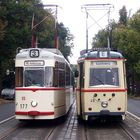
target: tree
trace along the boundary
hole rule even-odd
[[[68,28],[65,28],[63,23],[60,23],[58,26],[58,32],[59,42],[59,46],[58,46],[65,58],[68,60],[68,56],[72,55],[71,49],[74,47],[73,42],[73,38],[74,38],[72,34],[70,32]]]
[[[0,19],[0,41],[2,41],[3,40],[5,35],[5,31],[6,23],[1,20],[3,19]]]
[[[107,30],[100,30],[98,33],[98,35],[97,33],[93,39],[92,45],[93,49],[95,47],[96,48],[100,47],[98,48],[102,48],[107,47],[107,38],[108,34]]]
[[[120,15],[119,19],[119,23],[125,25],[126,27],[127,23],[127,18],[128,20],[127,15],[127,11],[125,6],[123,6],[122,9],[119,10],[119,15]]]

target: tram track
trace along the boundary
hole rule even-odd
[[[19,125],[19,124],[14,121],[15,116],[12,116],[0,122],[0,140],[4,139],[5,138],[10,135],[10,134],[18,129]]]
[[[43,121],[40,121],[35,124],[35,122],[18,122],[16,125],[15,121],[16,120],[11,120],[11,122],[7,123],[9,122],[4,122],[2,127],[2,125],[0,125],[1,129],[3,126],[5,130],[0,132],[0,140],[10,140],[14,139],[16,140],[23,139],[27,139],[31,140],[29,139],[40,140],[48,140],[53,133],[56,128],[59,127],[59,123],[58,125],[57,123],[55,127],[55,123]],[[4,125],[8,127],[5,129]],[[13,125],[14,123],[15,125]]]
[[[9,136],[10,134],[18,129],[18,127],[14,126],[16,127],[11,128],[8,130],[1,134],[0,135],[0,140],[1,140]]]
[[[14,117],[11,117],[1,122],[0,123],[0,140],[12,140],[27,139],[32,140],[30,139],[39,140],[61,140],[59,139],[67,140],[65,139],[74,140],[90,140],[94,139],[99,140],[110,140],[114,139],[129,140],[139,140],[140,136],[139,133],[140,125],[140,121],[129,114],[127,115],[125,120],[121,122],[107,122],[103,121],[99,122],[98,121],[88,122],[84,122],[78,123],[76,112],[75,101],[70,111],[67,116],[54,120],[40,121],[36,121],[30,122],[32,121],[26,122],[20,122],[14,119]]]
[[[22,139],[26,139],[43,140],[52,140],[56,138],[58,133],[61,134],[58,136],[63,137],[68,136],[67,130],[69,130],[68,127],[69,127],[72,120],[73,114],[74,112],[73,105],[70,111],[67,116],[60,118],[59,118],[55,120],[39,120],[41,121],[36,120],[32,121],[28,121],[20,122],[14,119],[14,116],[7,119],[1,122],[0,123],[0,140],[7,140],[16,139],[14,140]],[[67,128],[64,136],[62,134],[63,132],[59,130],[62,130],[62,127],[64,131],[64,129]]]
[[[93,140],[91,139],[100,140],[110,140],[114,139],[123,140],[139,140],[139,137],[136,136],[135,133],[133,133],[132,129],[128,129],[123,123],[116,123],[118,122],[113,123],[101,122],[97,124],[94,124],[97,122],[93,122],[93,124],[86,124],[85,139],[86,140]]]
[[[123,124],[125,123],[120,123],[120,126],[122,129],[126,134],[127,135],[133,140],[138,140],[138,138],[136,138],[136,136],[134,132],[131,131],[133,130],[127,129],[129,128],[125,125]]]
[[[88,122],[85,123],[85,140],[89,140],[93,139],[98,140],[110,140],[114,139],[127,140],[139,140],[140,138],[140,119],[137,117],[136,117],[130,113],[128,113],[125,120],[120,122],[119,122],[115,120],[102,120],[98,119],[96,120],[92,120]]]

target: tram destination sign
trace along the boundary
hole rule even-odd
[[[44,66],[44,63],[46,63],[42,60],[26,60],[24,63],[25,66]]]
[[[91,65],[106,66],[118,65],[117,64],[117,62],[115,61],[98,61],[96,62],[91,62]]]

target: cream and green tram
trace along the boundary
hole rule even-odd
[[[76,93],[77,113],[78,117],[87,120],[91,117],[110,117],[114,118],[125,119],[125,117],[127,109],[127,90],[126,79],[125,60],[121,53],[109,50],[100,50],[92,51],[90,50],[89,52],[81,54],[81,55],[78,60],[78,65],[77,84]]]
[[[53,49],[29,48],[31,49],[23,49],[19,51],[16,56],[15,62],[16,76],[15,80],[16,82],[16,86],[15,91],[16,89],[15,98],[15,111],[16,119],[20,120],[33,119],[54,119],[62,116],[66,114],[70,108],[72,104],[73,100],[73,91],[72,72],[69,64],[58,49]]]

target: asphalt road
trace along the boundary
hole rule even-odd
[[[4,120],[14,115],[15,113],[14,114],[15,106],[14,102],[10,102],[12,103],[8,103],[0,104],[0,121]]]
[[[14,115],[15,114],[14,110],[15,112],[15,106],[14,102],[12,102],[8,103],[0,104],[0,121],[1,121],[10,117]],[[128,111],[133,114],[139,117],[140,117],[140,100],[129,98],[128,101]]]
[[[139,117],[140,117],[140,100],[139,99],[135,99],[129,98],[128,101],[128,111],[133,114]]]

